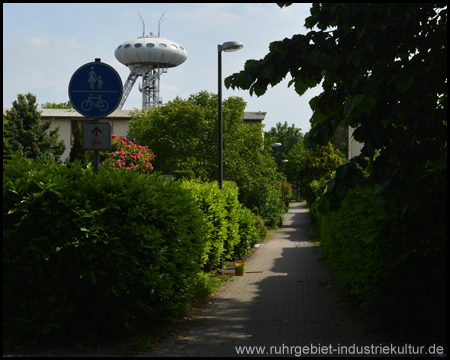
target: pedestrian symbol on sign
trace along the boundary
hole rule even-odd
[[[73,75],[69,85],[69,97],[75,109],[81,114],[90,118],[98,118],[107,116],[116,109],[119,104],[122,97],[122,82],[118,73],[113,68],[106,64],[98,61],[86,64],[79,68]]]

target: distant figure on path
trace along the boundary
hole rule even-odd
[[[285,212],[286,214],[289,210],[289,206],[290,200],[288,195],[286,195],[285,204]]]

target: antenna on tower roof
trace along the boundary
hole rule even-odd
[[[138,12],[141,22],[142,20],[143,26],[143,36],[145,36],[145,24],[143,19],[139,12]]]
[[[158,25],[158,37],[160,37],[160,24],[162,23],[161,19],[162,19],[165,13],[163,13],[163,14],[159,20]]]

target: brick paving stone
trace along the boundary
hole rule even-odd
[[[189,331],[188,336],[182,339],[167,339],[162,341],[160,347],[141,355],[146,357],[167,356],[238,356],[235,346],[266,346],[264,355],[281,356],[294,356],[294,347],[315,345],[316,349],[333,346],[337,351],[337,345],[360,346],[380,345],[365,330],[361,323],[350,318],[343,306],[335,301],[333,296],[336,289],[323,263],[319,262],[320,250],[313,247],[306,233],[309,227],[309,215],[304,203],[291,203],[290,211],[285,216],[285,222],[282,228],[276,231],[273,239],[263,243],[260,247],[247,261],[247,271],[263,271],[258,274],[248,274],[243,277],[235,276],[233,282],[228,283],[213,301],[213,306],[203,313],[204,325]]]

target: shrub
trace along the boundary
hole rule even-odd
[[[284,192],[284,199],[288,194],[289,198],[292,198],[292,184],[285,181],[284,180],[284,184],[283,182],[278,182],[279,191],[281,195],[281,197]],[[283,187],[284,187],[284,191],[283,191]]]
[[[275,228],[282,225],[283,217],[285,210],[285,205],[281,197],[281,195],[278,189],[266,183],[254,183],[252,188],[248,188],[241,192],[239,198],[240,202],[244,204],[248,208],[263,218],[265,223],[268,228]]]
[[[199,272],[197,275],[194,282],[190,289],[191,296],[194,302],[200,302],[205,300],[220,287],[221,283],[221,279],[217,278],[214,274]]]
[[[341,209],[326,216],[319,215],[321,247],[339,285],[344,292],[358,300],[362,307],[374,315],[380,327],[402,336],[410,336],[415,328],[421,335],[437,331],[446,331],[446,313],[447,309],[446,288],[446,239],[445,220],[440,209],[429,207],[415,212],[407,211],[403,214],[387,213],[383,210],[383,199],[377,206],[371,201],[378,192],[375,186],[350,190],[342,204]]]
[[[221,255],[223,254],[224,263],[243,256],[249,253],[251,248],[258,240],[258,232],[255,224],[254,217],[250,210],[241,205],[238,200],[238,190],[236,184],[232,182],[225,181],[222,192],[219,188],[217,182],[209,183],[202,182],[199,180],[183,181],[182,187],[190,190],[198,205],[208,220],[207,231],[207,244],[203,253],[205,257],[202,262],[203,270],[206,272],[220,268]]]
[[[176,180],[180,179],[184,179],[191,180],[195,178],[195,174],[194,171],[190,170],[176,170],[172,172]]]
[[[86,326],[89,321],[92,300],[99,304],[99,323],[107,328],[112,325],[133,330],[137,326],[182,313],[190,296],[188,289],[192,286],[204,257],[208,223],[190,193],[181,187],[178,182],[166,181],[155,176],[148,178],[131,171],[101,172],[95,178],[91,167],[84,169],[78,161],[67,167],[50,163],[44,164],[20,158],[17,153],[3,172],[3,331],[10,336],[38,336]]]
[[[261,227],[259,227],[256,218],[250,210],[242,205],[236,211],[238,219],[239,227],[239,234],[240,238],[234,249],[234,259],[239,259],[249,254],[254,245],[260,241],[261,237]]]
[[[259,240],[263,240],[266,238],[268,231],[267,227],[266,227],[263,219],[259,216],[255,216],[254,218],[255,222],[255,226],[257,229],[259,233]]]

